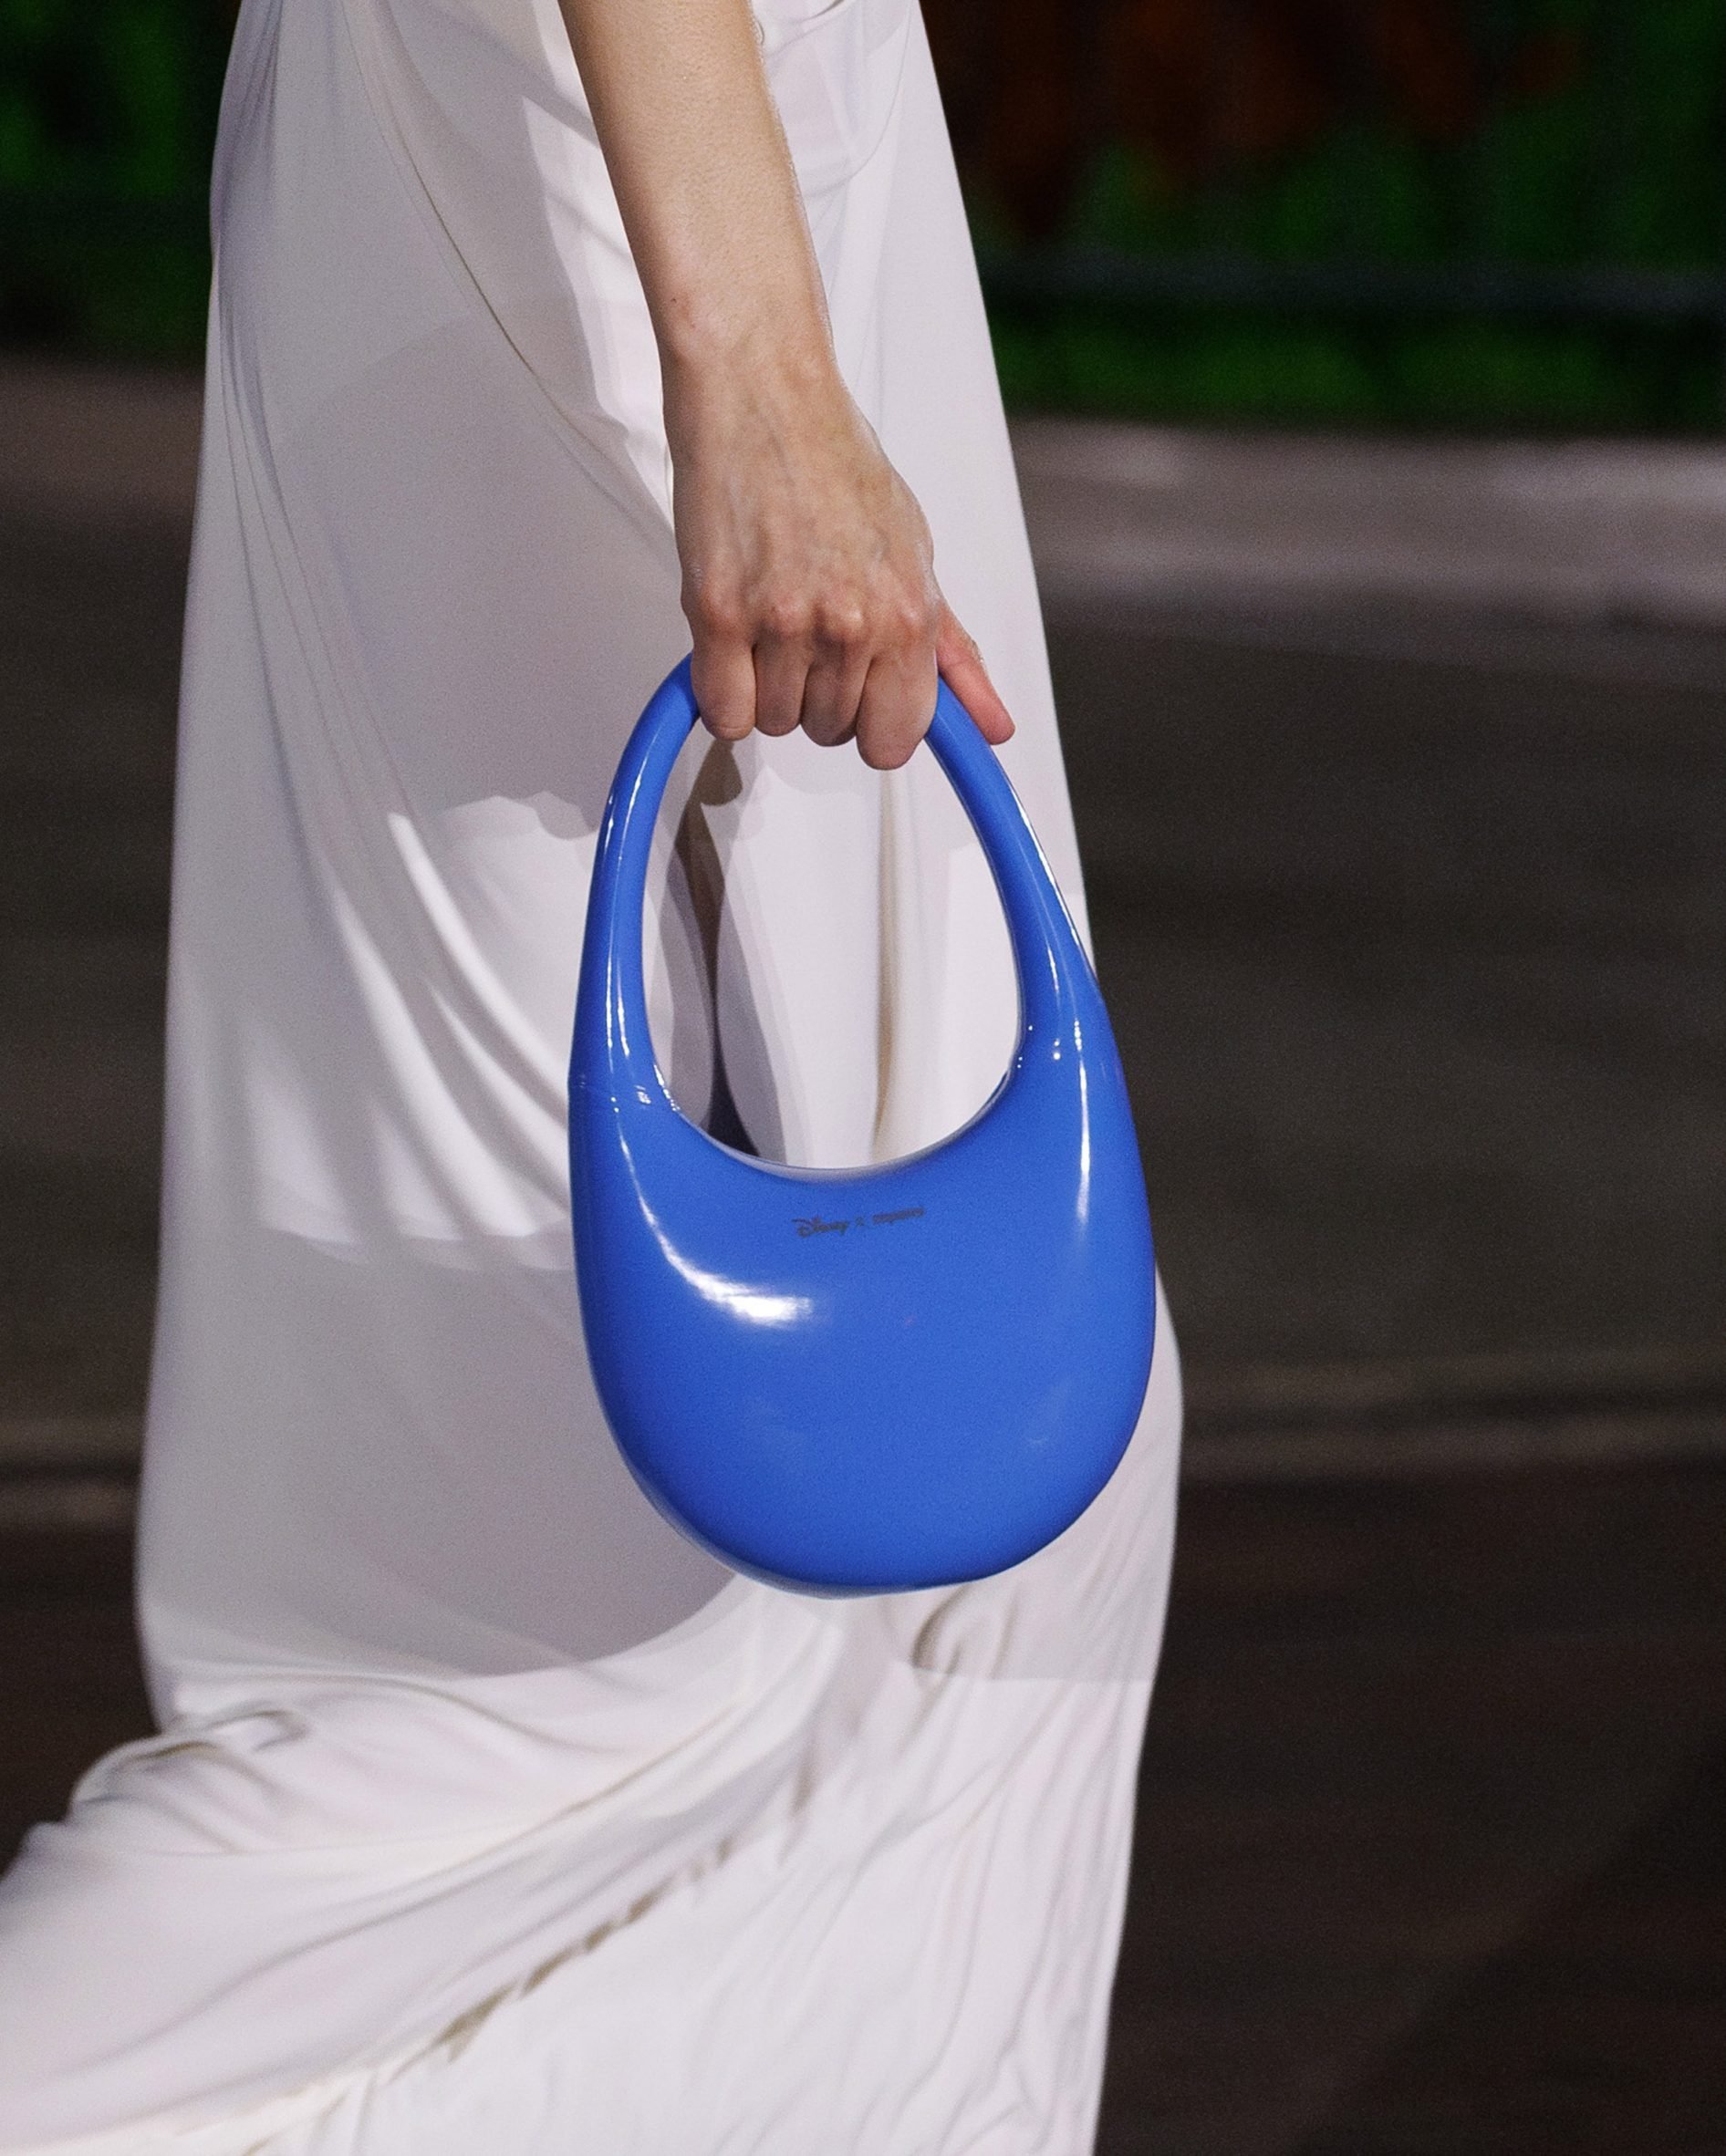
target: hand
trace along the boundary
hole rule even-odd
[[[694,637],[693,686],[703,721],[718,739],[787,734],[800,725],[823,746],[855,739],[865,763],[884,771],[905,763],[931,724],[939,672],[994,745],[1008,740],[1014,725],[990,680],[976,647],[947,606],[934,578],[931,539],[922,513],[846,390],[829,355],[817,347],[798,362],[779,349],[667,375],[666,414],[673,458],[676,536],[683,571],[682,603]]]

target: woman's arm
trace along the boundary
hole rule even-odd
[[[788,733],[800,723],[823,744],[855,737],[867,762],[888,769],[909,758],[930,721],[938,668],[995,743],[1014,729],[972,644],[940,596],[924,517],[848,395],[837,367],[818,270],[747,0],[560,0],[645,292],[661,355],[684,607],[694,637],[694,686],[705,723],[721,738]]]

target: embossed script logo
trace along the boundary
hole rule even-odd
[[[924,1208],[921,1205],[901,1208],[833,1219],[824,1218],[820,1216],[795,1218],[795,1225],[800,1239],[830,1234],[841,1236],[851,1230],[890,1226],[924,1218]]]

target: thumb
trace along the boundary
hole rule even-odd
[[[1015,732],[1014,722],[991,680],[977,646],[942,599],[936,641],[936,661],[941,676],[969,713],[985,740],[994,746],[1002,745]]]

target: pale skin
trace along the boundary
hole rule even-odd
[[[824,746],[854,741],[866,763],[885,771],[906,762],[929,726],[939,672],[995,745],[1014,728],[972,639],[941,596],[926,519],[847,390],[835,357],[820,276],[747,0],[560,0],[648,303],[661,358],[683,605],[693,639],[693,684],[705,726],[723,741],[804,731]]]

